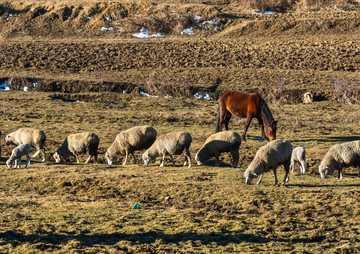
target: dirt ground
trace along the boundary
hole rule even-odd
[[[318,173],[319,163],[331,145],[359,139],[360,83],[359,10],[306,12],[291,11],[272,14],[255,14],[242,10],[235,3],[129,2],[92,1],[0,1],[0,84],[7,84],[11,91],[0,91],[1,138],[0,185],[0,252],[5,253],[206,253],[255,252],[278,253],[357,253],[360,246],[360,228],[359,181],[356,168],[345,168],[343,180],[337,180],[334,175],[322,180]],[[181,167],[183,158],[177,155],[174,168],[169,161],[161,168],[158,161],[145,168],[141,162],[141,152],[137,152],[138,163],[122,166],[120,161],[110,168],[105,162],[104,154],[120,131],[138,125],[151,125],[161,134],[183,130],[190,132],[193,139],[190,150],[193,159],[207,137],[215,132],[218,106],[216,100],[219,94],[229,89],[247,92],[259,92],[266,99],[274,117],[279,122],[277,136],[288,139],[295,146],[305,146],[307,153],[307,173],[303,175],[296,169],[286,186],[274,186],[274,173],[266,173],[262,185],[245,185],[243,173],[265,141],[260,141],[259,125],[255,119],[249,128],[247,141],[240,145],[240,160],[237,168],[230,168],[230,155],[222,154],[222,167],[209,166]],[[4,145],[5,135],[21,127],[43,128],[47,136],[46,146],[47,160],[44,164],[38,158],[33,158],[29,169],[8,169],[5,164],[13,147]],[[68,134],[91,130],[100,137],[99,164],[77,165],[72,160],[56,165],[51,156]],[[177,88],[172,90],[177,96],[147,97],[142,92],[155,95],[155,86]],[[162,33],[167,35],[160,38],[141,39],[132,37],[145,26],[151,34]],[[232,118],[229,129],[242,133],[245,119]],[[314,103],[301,103],[305,92],[314,94]],[[195,28],[193,35],[180,35],[184,28]],[[210,100],[194,98],[196,92],[203,96],[209,94]],[[284,176],[283,169],[278,168],[279,180]],[[131,209],[138,202],[140,209]]]

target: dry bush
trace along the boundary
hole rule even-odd
[[[300,0],[294,5],[294,9],[300,11],[314,11],[326,9],[350,9],[355,7],[359,5],[358,1],[354,0]]]
[[[188,75],[186,73],[184,79],[181,80],[181,85],[177,86],[173,84],[169,84],[168,79],[166,75],[166,69],[159,68],[159,69],[153,71],[150,75],[148,80],[145,85],[144,90],[149,94],[163,97],[167,96],[178,97],[191,97],[195,89],[195,88],[190,82]]]
[[[352,104],[359,103],[360,101],[360,85],[352,81],[348,81],[342,78],[338,78],[340,79],[335,79],[333,82],[333,86],[335,90],[335,92],[333,98],[336,101],[348,104]]]
[[[270,94],[272,98],[271,97],[272,101],[277,102],[282,102],[282,96],[284,92],[285,88],[285,80],[281,77],[279,76],[275,78],[273,82],[273,86],[272,93]]]
[[[237,0],[237,2],[241,8],[245,9],[246,10],[257,10],[261,12],[268,11],[285,11],[293,6],[296,2],[295,0]]]
[[[12,90],[23,90],[25,86],[26,87],[29,89],[31,89],[33,86],[31,82],[24,76],[12,76],[9,78],[8,85]]]

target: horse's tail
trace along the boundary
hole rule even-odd
[[[220,101],[218,104],[218,112],[217,123],[215,132],[219,132],[220,124]]]

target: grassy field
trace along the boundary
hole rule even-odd
[[[0,84],[6,81],[11,91],[0,91],[0,121],[2,157],[0,161],[0,253],[310,253],[360,253],[360,213],[358,168],[347,168],[341,181],[334,174],[322,180],[317,172],[320,161],[332,145],[359,139],[360,85],[360,50],[358,1],[194,1],[68,1],[0,1]],[[240,145],[240,160],[237,168],[230,168],[230,154],[222,154],[222,167],[202,166],[182,167],[183,157],[177,155],[175,168],[168,161],[163,168],[158,161],[145,168],[141,163],[122,166],[122,160],[110,167],[105,163],[104,154],[119,132],[137,125],[151,125],[161,134],[176,131],[189,131],[193,139],[190,149],[193,158],[208,136],[215,132],[218,106],[216,100],[219,94],[228,89],[249,92],[257,91],[264,96],[278,124],[277,137],[288,139],[294,147],[303,145],[307,152],[307,172],[302,176],[298,166],[286,186],[274,185],[273,172],[266,173],[261,184],[245,185],[243,174],[257,151],[267,141],[259,141],[260,131],[256,120],[250,125],[247,140]],[[43,164],[40,157],[34,159],[28,169],[8,169],[5,164],[13,147],[4,145],[5,135],[21,127],[32,127],[44,130],[47,136],[46,147],[47,161]],[[56,164],[51,156],[68,135],[90,130],[100,137],[99,164],[82,164],[87,156],[81,156],[81,165],[72,161]],[[167,35],[161,38],[137,39],[131,35],[144,26],[152,33],[163,32]],[[245,119],[233,118],[229,128],[242,134]],[[303,92],[314,93],[314,103],[302,104]],[[193,35],[181,35],[181,31],[189,26],[196,30]],[[199,100],[192,95],[209,93],[211,100]],[[269,15],[253,14],[265,10],[279,11]],[[160,95],[156,98],[140,95],[141,91]],[[281,181],[285,173],[280,167],[277,175]],[[114,27],[111,31],[101,31],[102,27]],[[178,96],[163,97],[170,91]],[[137,202],[140,208],[132,209]],[[22,91],[26,85],[30,91]]]
[[[103,154],[118,132],[131,126],[147,124],[155,127],[160,134],[178,130],[187,130],[194,136],[191,151],[193,157],[208,135],[214,132],[217,106],[215,101],[150,98],[135,95],[103,94],[104,98],[113,96],[117,103],[113,105],[97,102],[74,103],[52,100],[52,93],[28,92],[2,92],[0,105],[4,129],[13,130],[21,126],[33,126],[43,129],[47,135],[47,153],[49,157],[68,134],[86,130],[93,131],[100,136],[100,163],[87,165],[70,163],[56,164],[51,160],[42,164],[39,159],[33,161],[29,169],[8,169],[2,160],[0,192],[1,223],[0,244],[1,252],[33,253],[41,251],[62,253],[67,252],[105,253],[132,252],[184,252],[189,253],[224,252],[256,252],[347,253],[356,252],[359,247],[359,185],[356,169],[347,169],[341,181],[332,176],[327,179],[320,179],[317,169],[320,160],[332,144],[359,138],[357,117],[360,105],[346,105],[327,101],[292,105],[270,104],[274,116],[279,122],[278,138],[288,138],[294,146],[301,145],[307,148],[307,175],[301,175],[298,168],[291,174],[289,185],[275,187],[273,173],[266,173],[261,186],[244,184],[243,173],[256,151],[264,142],[259,141],[260,131],[255,124],[250,128],[248,141],[240,146],[240,162],[238,168],[204,166],[180,167],[183,158],[177,157],[175,167],[171,167],[169,162],[161,168],[158,162],[145,168],[142,164],[110,167],[104,164]],[[233,119],[231,129],[242,132],[243,120]],[[3,156],[8,157],[11,148],[3,145]],[[229,154],[222,157],[225,164],[230,164]],[[135,203],[139,203],[140,209],[131,209]],[[98,93],[88,93],[89,97],[96,97]],[[279,169],[280,180],[284,171]],[[156,113],[149,115],[149,110]]]

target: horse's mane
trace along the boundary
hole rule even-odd
[[[270,109],[267,104],[265,100],[260,94],[256,93],[261,99],[261,115],[266,124],[267,125],[271,125],[271,122],[275,120],[274,119],[270,110]]]

